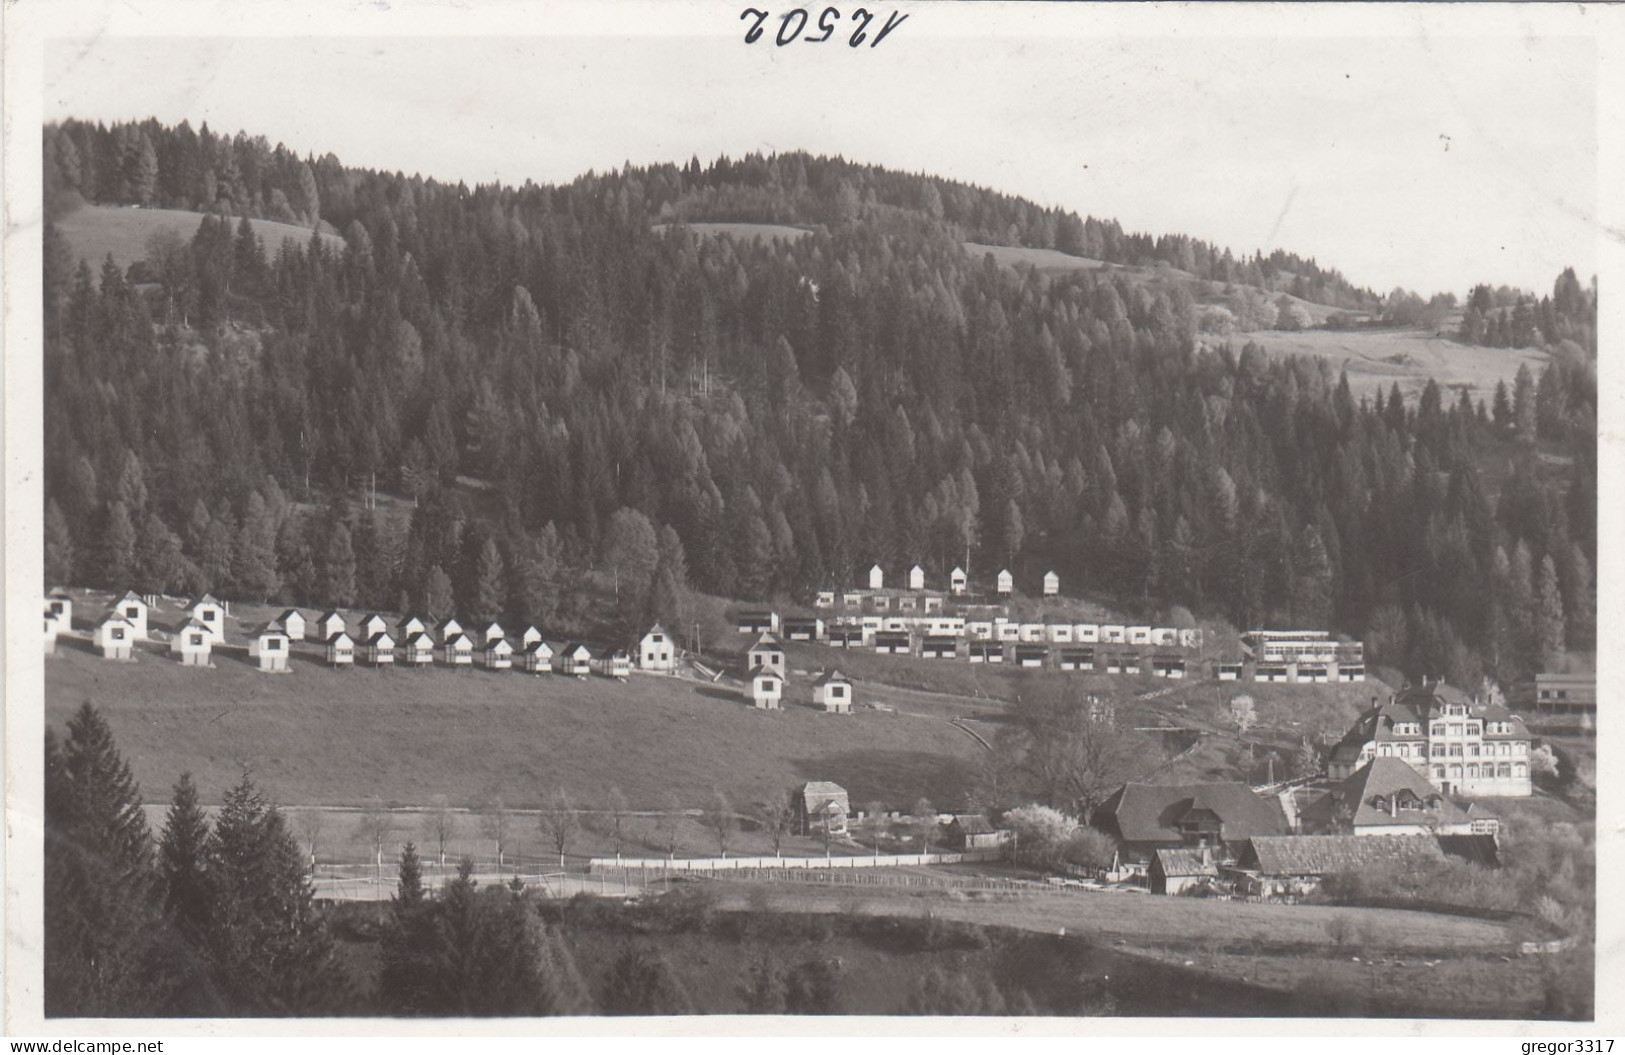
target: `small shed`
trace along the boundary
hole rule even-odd
[[[134,629],[128,620],[119,615],[110,613],[97,624],[94,635],[95,643],[102,653],[103,659],[126,661],[133,660],[133,643],[135,636]]]
[[[428,625],[424,620],[417,616],[409,614],[403,618],[398,628],[400,638],[404,642],[410,641],[413,635],[427,632]]]
[[[552,673],[554,653],[550,645],[544,641],[539,640],[522,649],[519,655],[519,662],[522,670],[533,674]]]
[[[210,627],[201,620],[194,617],[178,628],[170,642],[170,652],[178,657],[181,664],[185,666],[209,666],[214,637]]]
[[[737,631],[742,634],[768,634],[777,633],[779,629],[779,617],[776,612],[769,610],[750,610],[740,612],[737,621]]]
[[[457,619],[448,617],[445,621],[441,623],[438,629],[441,642],[443,645],[455,636],[464,634],[463,628]]]
[[[832,590],[821,590],[816,592],[814,606],[818,608],[833,608],[835,603],[835,592]]]
[[[376,667],[392,665],[395,660],[396,640],[387,630],[378,630],[365,639],[362,649],[363,662]]]
[[[1214,663],[1215,678],[1219,681],[1237,681],[1241,679],[1244,665],[1240,662],[1232,662],[1220,661]]]
[[[1005,845],[1011,838],[1012,832],[994,828],[987,818],[980,814],[955,814],[947,825],[946,840],[950,847],[959,851],[974,851],[996,849]]]
[[[845,648],[861,647],[864,642],[864,633],[861,627],[838,627],[829,631],[825,642],[832,647]]]
[[[1148,867],[1148,878],[1153,894],[1179,895],[1198,887],[1215,883],[1220,875],[1210,846],[1157,849]]]
[[[497,621],[492,621],[485,624],[482,631],[483,643],[488,646],[496,641],[507,637],[504,629]]]
[[[388,620],[379,613],[369,613],[362,618],[359,627],[358,636],[365,642],[369,642],[374,636],[386,632],[389,628]]]
[[[931,659],[951,659],[957,656],[958,639],[948,636],[928,636],[922,639],[921,652],[922,658]]]
[[[1177,655],[1162,655],[1153,657],[1152,664],[1152,674],[1157,677],[1179,680],[1186,677],[1186,664],[1184,659]]]
[[[457,632],[442,641],[442,661],[455,668],[472,666],[475,648],[474,643],[465,633]]]
[[[925,572],[921,566],[915,565],[910,570],[908,574],[908,589],[916,591],[923,590],[925,583]]]
[[[850,809],[849,797],[846,789],[835,783],[827,781],[810,781],[797,792],[794,803],[796,809],[799,834],[806,835],[825,832],[832,834],[844,833]]]
[[[249,656],[258,660],[258,670],[269,672],[287,672],[290,649],[290,638],[286,630],[279,622],[273,621],[258,629],[251,637],[249,643]]]
[[[145,640],[149,638],[148,620],[149,606],[145,600],[133,591],[128,591],[113,605],[114,613],[128,624],[127,632],[132,640]]]
[[[1060,591],[1060,582],[1058,574],[1052,570],[1045,573],[1043,580],[1043,596],[1057,596]]]
[[[758,669],[752,679],[752,697],[754,706],[760,709],[780,709],[783,692],[783,677],[764,669]]]
[[[327,664],[334,666],[349,666],[354,664],[355,643],[353,638],[343,629],[325,638],[325,652]]]
[[[318,630],[324,642],[328,641],[336,634],[347,632],[347,625],[344,616],[336,610],[329,610],[321,615],[317,622]]]
[[[486,669],[500,671],[511,670],[513,663],[514,648],[512,644],[504,638],[500,636],[490,640],[479,652],[482,664]]]
[[[277,617],[276,622],[281,625],[290,641],[304,641],[306,636],[306,620],[302,613],[296,608],[291,608],[284,611]]]
[[[520,643],[519,647],[522,649],[528,648],[543,639],[543,636],[539,629],[532,625],[527,625],[520,636]]]
[[[631,656],[623,649],[607,649],[600,652],[594,663],[596,670],[601,676],[623,680],[629,679],[632,667]]]
[[[432,636],[424,629],[404,636],[401,653],[402,660],[410,667],[424,670],[434,662],[435,644]]]
[[[871,567],[869,574],[869,589],[874,590],[880,590],[884,588],[884,572],[880,565],[876,564]]]
[[[821,618],[811,617],[809,618],[786,618],[783,622],[784,633],[786,638],[792,641],[811,642],[822,640],[825,634],[825,623]]]
[[[852,682],[838,670],[830,670],[814,681],[814,696],[815,702],[822,705],[827,713],[850,713],[853,695]]]
[[[637,651],[637,665],[640,670],[662,673],[672,673],[675,669],[675,645],[671,636],[658,622],[648,630],[639,641]]]
[[[1002,596],[1010,596],[1013,592],[1013,575],[1008,569],[1004,569],[997,574],[996,581],[996,592]]]
[[[950,593],[956,596],[963,596],[968,590],[968,578],[964,568],[956,566],[950,573]]]
[[[590,674],[592,655],[590,650],[584,644],[572,643],[565,646],[562,652],[558,654],[556,669],[559,673],[584,678]]]
[[[771,634],[762,634],[747,652],[747,670],[755,670],[759,668],[777,674],[782,678],[786,671],[786,663],[785,654],[779,640]]]

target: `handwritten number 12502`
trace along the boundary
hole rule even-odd
[[[817,34],[809,33],[809,15],[807,9],[795,8],[780,16],[778,30],[773,42],[781,48],[801,38],[810,43],[824,43],[832,37],[842,16],[836,7],[825,7],[816,21]],[[858,48],[867,40],[867,30],[876,17],[866,9],[860,8],[853,12],[851,18],[856,24],[848,40],[849,47]],[[771,13],[755,8],[746,8],[739,18],[752,20],[745,34],[745,43],[753,44],[763,36],[763,25]],[[894,10],[869,44],[871,48],[877,46],[909,16]]]

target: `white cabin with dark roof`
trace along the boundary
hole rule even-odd
[[[340,630],[327,638],[325,642],[325,650],[326,662],[332,666],[353,666],[355,657],[355,641],[345,630]]]
[[[291,647],[289,634],[279,622],[274,621],[262,627],[250,637],[249,646],[249,656],[258,661],[258,669],[267,672],[287,672]]]
[[[324,642],[330,641],[335,634],[347,633],[348,628],[344,616],[336,610],[330,610],[320,615],[317,621],[318,632]]]
[[[407,666],[418,669],[426,668],[434,663],[435,645],[434,638],[423,629],[405,636],[401,649],[401,659]]]
[[[676,654],[675,643],[664,627],[657,623],[648,630],[639,640],[637,650],[637,665],[639,670],[661,673],[672,673],[676,666]]]
[[[591,672],[592,652],[585,644],[573,643],[568,645],[557,655],[555,669],[560,673],[585,679]]]
[[[306,636],[306,620],[302,613],[296,608],[291,608],[284,611],[276,618],[276,622],[281,625],[290,641],[304,641]]]
[[[818,678],[814,684],[814,701],[823,706],[826,712],[835,713],[850,713],[853,696],[853,687],[850,679],[837,670],[831,670]]]
[[[519,661],[522,671],[535,674],[552,673],[554,653],[550,645],[540,639],[520,650]]]
[[[922,567],[917,564],[910,569],[908,576],[908,589],[917,591],[925,588],[925,573]]]
[[[755,670],[759,668],[775,673],[782,678],[786,671],[786,662],[784,650],[777,638],[770,634],[763,634],[751,647],[747,653],[747,671]]]
[[[1045,573],[1043,580],[1043,596],[1057,596],[1060,591],[1060,581],[1057,573],[1052,570]]]
[[[884,588],[884,574],[883,570],[879,564],[874,564],[869,571],[869,590],[880,590]]]
[[[543,639],[541,631],[533,625],[527,625],[520,636],[519,649],[527,649]]]
[[[632,663],[630,655],[623,649],[605,649],[593,660],[593,667],[599,675],[624,681],[630,678]]]
[[[362,657],[364,662],[376,667],[391,665],[395,662],[396,640],[387,630],[378,630],[365,640],[362,649]]]
[[[185,666],[209,666],[214,639],[212,629],[199,619],[194,618],[189,620],[176,631],[170,642],[170,652],[178,657],[181,664]]]
[[[454,637],[465,633],[458,619],[449,617],[437,627],[442,645]]]
[[[459,631],[444,639],[442,643],[442,662],[455,667],[472,667],[475,649],[473,641],[465,634]]]
[[[966,594],[968,589],[968,576],[964,569],[956,566],[950,573],[950,593],[955,596],[962,596]]]
[[[488,646],[498,640],[507,637],[504,629],[497,621],[492,621],[484,625],[483,632],[482,631],[484,643]]]
[[[398,628],[400,637],[403,643],[409,641],[412,636],[425,632],[428,627],[424,620],[414,615],[408,615],[403,618]]]
[[[128,624],[128,632],[133,640],[147,640],[149,636],[148,620],[149,606],[145,600],[133,591],[128,591],[113,604],[114,613]]]
[[[124,661],[133,660],[133,644],[135,637],[134,629],[128,620],[118,614],[110,613],[97,624],[94,633],[94,640],[104,659]]]
[[[512,669],[514,649],[513,645],[504,637],[500,636],[490,640],[480,652],[481,662],[486,669],[501,671]]]
[[[387,632],[389,628],[388,620],[379,613],[369,613],[362,618],[359,626],[358,635],[363,642],[369,642],[376,635]]]
[[[781,709],[784,682],[782,676],[764,669],[757,669],[752,679],[752,696],[754,707],[761,709]]]
[[[1013,575],[1007,568],[999,572],[996,578],[996,592],[1002,596],[1010,596],[1013,592]]]

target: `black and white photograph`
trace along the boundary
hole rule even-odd
[[[1625,10],[1597,5],[742,3],[197,5],[20,1],[6,5],[6,1018],[12,1036],[264,1034],[319,1020],[421,1035],[571,1032],[571,1024],[794,1034],[821,1021],[906,1033],[968,1020],[976,1031],[1218,1030],[1588,1036],[1615,1011],[1620,824],[1609,724],[1607,481],[1617,469],[1621,383],[1599,354],[1622,251],[1619,66]]]

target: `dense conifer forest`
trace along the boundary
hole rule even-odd
[[[1029,583],[1050,566],[1076,591],[1149,615],[1175,605],[1237,624],[1327,627],[1366,638],[1372,661],[1473,686],[1486,674],[1507,686],[1567,650],[1594,648],[1596,537],[1596,291],[1565,271],[1548,296],[1476,288],[1460,322],[1465,342],[1546,348],[1550,362],[1480,403],[1432,384],[1409,402],[1396,389],[1367,402],[1325,361],[1270,359],[1240,334],[1218,342],[1198,336],[1201,307],[1182,284],[1151,285],[1120,269],[1043,275],[966,252],[966,241],[1044,248],[1124,265],[1163,266],[1232,288],[1298,296],[1378,324],[1410,322],[1450,301],[1360,290],[1335,271],[1282,251],[1243,257],[1189,237],[1150,237],[974,186],[797,153],[590,173],[562,186],[466,186],[298,156],[263,139],[147,122],[109,127],[74,121],[44,129],[48,218],[94,202],[202,211],[192,240],[156,237],[131,269],[78,261],[49,223],[45,241],[45,515],[47,580],[325,605],[394,606],[546,624],[578,569],[613,570],[622,590],[664,615],[688,587],[736,599],[803,598],[870,565],[923,564],[935,578],[963,562],[981,579],[1007,564]],[[700,236],[684,222],[741,221],[803,226],[804,237],[763,240]],[[247,217],[310,226],[311,240],[266,254]],[[338,251],[316,232],[342,233]]]

